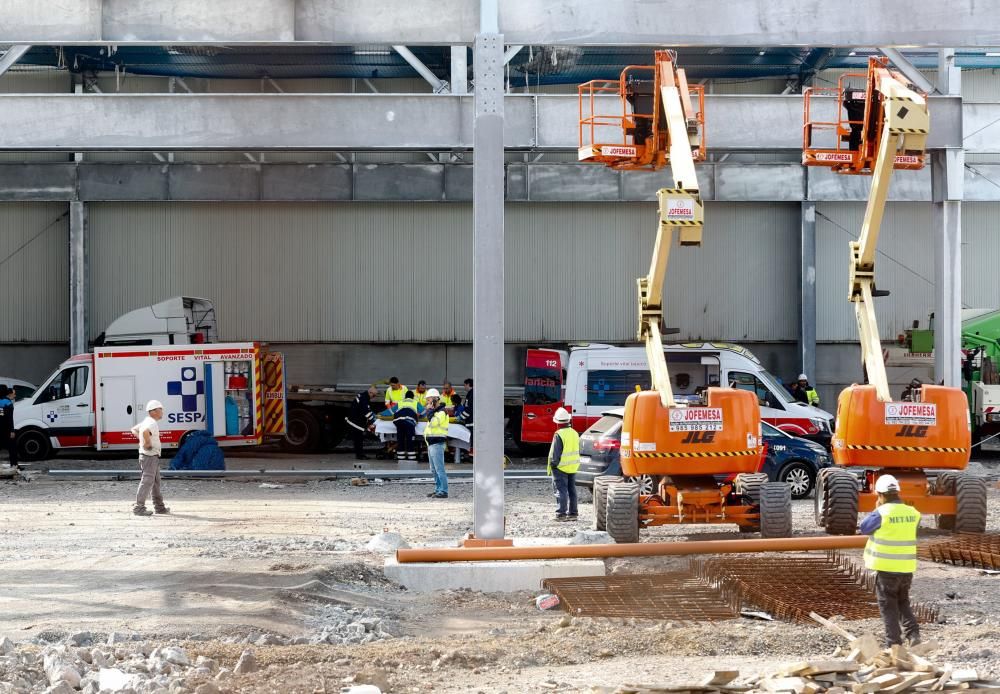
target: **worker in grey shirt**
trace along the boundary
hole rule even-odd
[[[158,422],[163,417],[163,406],[158,400],[150,400],[146,406],[147,415],[144,420],[131,429],[138,439],[139,461],[141,472],[141,477],[133,513],[139,516],[148,516],[153,514],[146,507],[146,499],[152,494],[155,514],[169,513],[161,494],[161,479],[159,462],[162,449],[160,440]]]

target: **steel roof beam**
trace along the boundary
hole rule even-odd
[[[674,46],[942,46],[985,47],[1000,45],[1000,0],[911,0],[902,12],[896,3],[873,3],[868,0],[839,0],[822,4],[811,0],[739,0],[546,0],[505,0],[499,7],[499,31],[510,45],[661,46],[667,41]],[[39,3],[35,0],[0,0],[0,43],[99,45],[114,44],[271,44],[316,43],[326,44],[471,45],[480,25],[478,3],[463,0],[219,0],[64,0],[59,3]]]
[[[0,131],[0,151],[104,151],[127,150],[165,151],[370,150],[438,150],[467,149],[473,146],[473,99],[468,96],[421,94],[256,94],[0,94],[0,113],[4,113],[4,126]],[[706,97],[708,147],[716,151],[776,151],[801,149],[802,96],[715,95]],[[578,104],[576,95],[507,95],[505,99],[505,148],[517,150],[576,151],[578,144]],[[969,152],[995,153],[1000,151],[1000,104],[962,104],[959,96],[930,97],[931,114],[934,125],[927,145],[932,149],[963,147],[963,119],[966,147]],[[347,124],[351,127],[334,127],[330,124]]]

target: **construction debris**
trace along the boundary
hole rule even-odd
[[[1000,570],[1000,533],[961,533],[919,544],[918,553],[919,558],[940,563],[946,563],[992,570]]]
[[[985,689],[1000,690],[1000,681],[982,679],[975,669],[954,669],[949,665],[937,665],[925,657],[934,646],[878,648],[876,638],[869,633],[855,638],[828,620],[823,620],[824,624],[840,635],[851,636],[848,646],[837,650],[831,659],[805,661],[789,664],[763,676],[751,677],[739,685],[740,675],[739,671],[718,671],[707,674],[698,684],[673,686],[624,685],[616,688],[596,687],[592,691],[599,694],[683,694],[749,694],[759,692],[804,694],[898,694],[932,692],[960,692],[967,694]]]

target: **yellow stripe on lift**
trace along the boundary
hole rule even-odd
[[[637,458],[684,458],[707,457],[734,457],[750,455],[756,455],[757,451],[750,449],[751,450],[739,451],[717,452],[633,452],[633,456]]]
[[[886,451],[909,452],[929,452],[952,453],[961,453],[966,452],[966,449],[959,447],[936,447],[914,446],[892,446],[870,445],[848,445],[847,450]]]

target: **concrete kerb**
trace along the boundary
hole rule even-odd
[[[605,563],[603,559],[568,559],[512,561],[410,563],[400,564],[392,554],[385,559],[384,573],[387,578],[414,592],[465,589],[483,592],[535,591],[541,589],[542,581],[551,578],[606,576]],[[581,541],[581,533],[575,538],[520,538],[514,541],[516,546],[531,546],[561,544],[587,544],[589,539]]]

